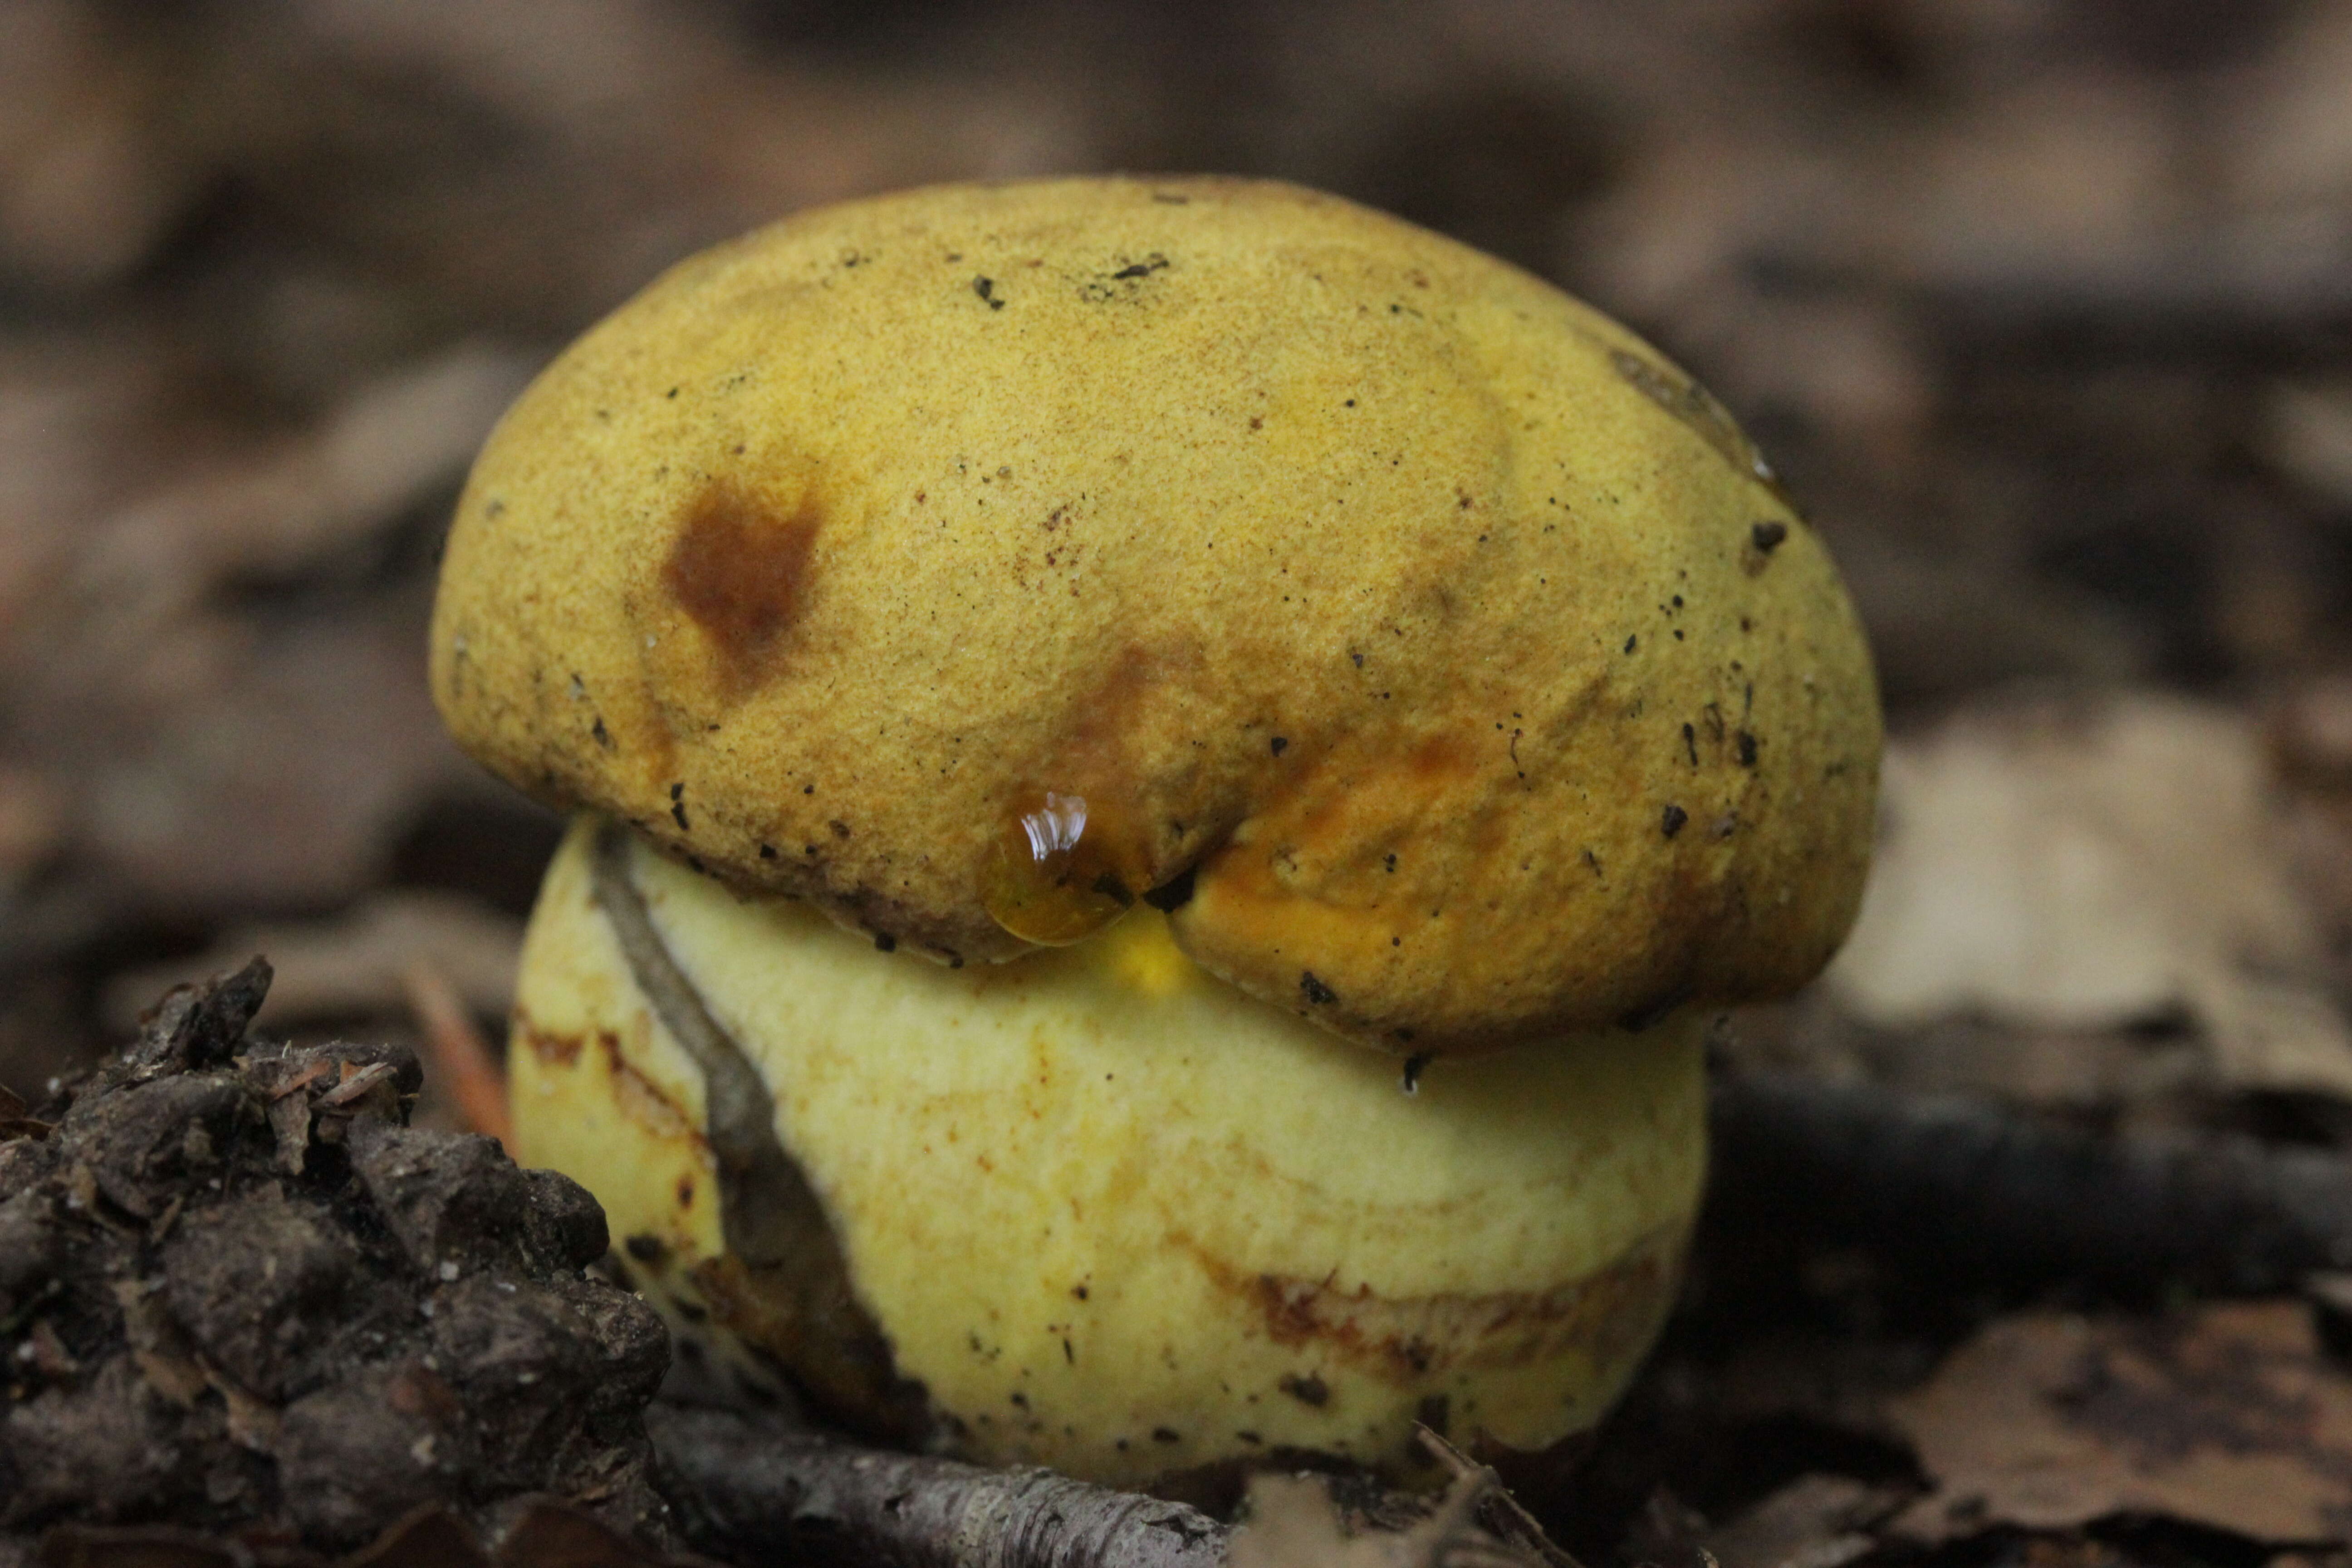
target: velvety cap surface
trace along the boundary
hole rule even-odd
[[[1165,889],[1178,942],[1212,973],[1352,1037],[1402,1052],[1473,1049],[1794,987],[1823,963],[1850,923],[1866,862],[1880,726],[1866,647],[1832,564],[1720,407],[1638,338],[1539,281],[1453,242],[1337,199],[1279,184],[1213,180],[1081,180],[921,191],[807,213],[684,263],[562,355],[508,415],[475,468],[450,537],[432,638],[434,691],[463,744],[550,804],[605,809],[727,881],[811,899],[841,921],[948,962],[1014,957],[1037,924],[1024,846],[1058,843],[1078,903]]]

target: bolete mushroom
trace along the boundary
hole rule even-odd
[[[1866,647],[1829,558],[1721,406],[1634,335],[1530,276],[1394,218],[1282,184],[1096,178],[919,191],[808,213],[683,263],[558,358],[501,422],[459,502],[432,630],[435,695],[462,743],[522,789],[582,815],[549,875],[523,957],[511,1066],[520,1157],[575,1175],[604,1204],[634,1278],[705,1355],[869,1432],[1119,1483],[1276,1451],[1334,1453],[1407,1476],[1416,1418],[1497,1447],[1540,1450],[1591,1425],[1626,1382],[1669,1307],[1705,1165],[1702,1032],[1715,1007],[1801,984],[1843,939],[1864,872],[1881,729]]]

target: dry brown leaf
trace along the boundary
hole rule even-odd
[[[110,981],[105,998],[110,1023],[121,1033],[134,1028],[142,1005],[174,984],[236,969],[257,952],[269,955],[275,976],[261,1020],[280,1029],[295,1023],[402,1013],[409,1005],[408,975],[421,963],[444,981],[467,1010],[492,1017],[504,1016],[509,1004],[521,933],[517,921],[466,897],[438,892],[396,889],[376,895],[345,912],[320,921],[255,925],[231,931],[214,948],[179,962],[127,972]]]
[[[539,1497],[482,1529],[446,1507],[426,1504],[383,1531],[373,1541],[332,1561],[336,1568],[660,1568],[668,1563],[706,1565],[708,1559],[669,1557],[610,1528],[592,1516],[556,1499]],[[0,1568],[17,1568],[17,1564],[138,1564],[144,1568],[223,1568],[257,1560],[251,1540],[170,1525],[105,1526],[65,1524],[45,1533],[37,1554],[28,1544],[0,1535]],[[324,1564],[329,1559],[300,1552],[263,1554],[261,1561]]]
[[[199,700],[168,709],[95,763],[82,782],[81,846],[119,884],[163,908],[219,909],[332,906],[379,882],[391,838],[435,791],[473,779],[439,725],[417,667],[414,625],[389,606],[340,625],[311,624],[271,632],[232,658]],[[98,710],[118,726],[134,716],[110,704]]]
[[[40,775],[30,771],[0,765],[0,891],[47,858],[60,845],[67,811],[58,790]]]
[[[221,587],[252,580],[285,581],[333,561],[455,483],[490,426],[530,374],[528,356],[478,343],[460,343],[360,385],[307,431],[292,437],[257,441],[191,467],[89,527],[75,545],[69,578],[37,625],[56,646],[44,650],[41,680],[50,687],[99,679],[131,658],[156,629],[189,616]]]
[[[534,368],[530,356],[485,344],[463,343],[392,372],[359,388],[284,458],[282,469],[263,482],[265,490],[286,504],[277,507],[225,507],[207,542],[222,570],[291,574],[389,522],[463,472],[480,441]]]
[[[174,429],[130,376],[94,408],[77,410],[39,360],[0,380],[0,457],[33,456],[37,482],[0,482],[0,670],[9,679],[0,738],[68,789],[79,835],[140,884],[156,868],[206,866],[209,856],[184,857],[184,811],[222,793],[265,800],[354,749],[378,764],[329,786],[332,798],[363,804],[422,767],[454,772],[415,668],[423,605],[376,595],[307,626],[233,602],[234,590],[342,574],[458,479],[473,449],[529,369],[521,356],[462,343],[359,386],[299,436],[236,441],[225,452],[202,443],[119,501],[98,478],[117,448],[135,454],[113,463],[137,480]],[[21,421],[5,416],[15,383],[54,405]],[[316,902],[317,888],[265,891],[261,903]],[[283,752],[297,747],[311,766],[289,765]]]
[[[1906,1028],[1967,1013],[2026,1029],[2107,1029],[2186,1011],[2205,1026],[2217,1075],[2230,1085],[2352,1094],[2352,1032],[2327,995],[2315,919],[2294,882],[2265,750],[2256,725],[2242,714],[2186,700],[2139,693],[2082,710],[2052,706],[1987,708],[1965,712],[1932,734],[1888,749],[1878,858],[1854,935],[1830,974],[1839,1000],[1872,1023]]]
[[[497,1053],[446,977],[428,959],[419,958],[403,974],[409,1003],[421,1030],[433,1068],[455,1104],[463,1125],[469,1131],[488,1134],[511,1148],[513,1141],[505,1079]]]
[[[205,170],[187,137],[166,124],[170,81],[162,53],[107,25],[98,8],[50,0],[17,0],[0,11],[0,269],[58,290],[75,290],[118,280],[153,250],[200,190]]]
[[[2288,383],[2274,389],[2266,406],[2261,436],[2261,452],[2273,466],[2322,499],[2339,505],[2352,505],[2352,380],[2319,383]]]
[[[2173,174],[2181,131],[2174,103],[2161,80],[2082,73],[2041,75],[1979,98],[1965,113],[1913,142],[1889,138],[1884,151],[1881,245],[1892,270],[1935,284],[1966,289],[2100,270],[2160,249],[2188,217],[2189,191]]]
[[[1351,1534],[1320,1477],[1262,1475],[1251,1481],[1246,1523],[1234,1534],[1229,1550],[1230,1568],[1546,1568],[1546,1559],[1533,1549],[1513,1547],[1481,1530],[1474,1521],[1480,1503],[1493,1483],[1488,1473],[1476,1471],[1458,1476],[1430,1516],[1402,1531],[1369,1528]]]
[[[0,332],[0,668],[14,676],[37,666],[48,651],[33,629],[49,618],[48,603],[86,543],[89,524],[184,460],[188,421],[173,415],[168,356],[152,331],[127,323],[100,339],[76,341],[62,334]]]
[[[493,1557],[498,1568],[653,1568],[668,1560],[619,1533],[581,1510],[552,1498],[532,1500],[505,1531]]]
[[[2295,783],[2324,793],[2352,792],[2352,672],[2337,671],[2308,679],[2287,693],[2273,719],[2273,736],[2282,766]],[[2347,393],[2347,460],[2352,462],[2352,393]]]
[[[2277,1543],[2339,1539],[2352,1527],[2352,1382],[2322,1357],[2305,1306],[2288,1301],[2220,1305],[2158,1322],[2034,1313],[1998,1320],[1953,1353],[1924,1386],[1890,1402],[1889,1414],[1913,1444],[1936,1489],[1894,1521],[1895,1533],[1933,1542],[2000,1524],[2034,1530],[2069,1530],[2116,1513],[2150,1513]]]
[[[2227,86],[2217,142],[2228,160],[2222,172],[2233,205],[2317,219],[2324,227],[2330,205],[2339,207],[2352,196],[2352,98],[2343,89],[2352,67],[2352,11],[2341,5],[2321,5],[2303,8],[2259,65]]]
[[[1705,1533],[1698,1543],[1724,1568],[1838,1568],[1878,1549],[1878,1541],[1870,1531],[1899,1507],[1900,1497],[1848,1477],[1813,1473],[1801,1476],[1758,1503],[1727,1526]]]

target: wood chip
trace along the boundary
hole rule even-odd
[[[341,1083],[320,1097],[318,1102],[320,1107],[341,1107],[349,1104],[393,1075],[395,1069],[392,1063],[380,1061],[354,1070],[349,1063],[344,1064],[346,1076]]]

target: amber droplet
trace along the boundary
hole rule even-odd
[[[1067,945],[1104,929],[1133,905],[1135,896],[1115,866],[1103,824],[1091,819],[1084,796],[1037,791],[1017,801],[997,837],[984,878],[983,901],[993,920],[1016,937],[1043,945]]]

